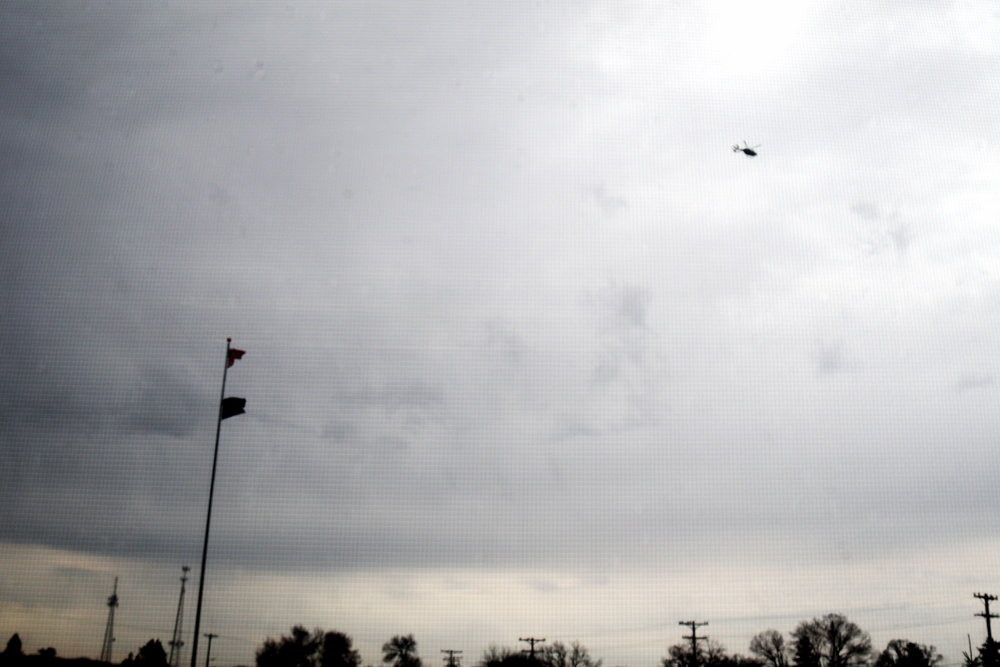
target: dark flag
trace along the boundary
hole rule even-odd
[[[222,420],[243,414],[245,414],[246,399],[234,397],[223,398],[220,411],[220,420]]]
[[[232,348],[228,350],[227,368],[232,367],[236,360],[240,360],[244,356],[246,352],[242,350]]]

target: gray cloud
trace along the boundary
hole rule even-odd
[[[798,544],[816,560],[855,559],[977,539],[993,508],[991,476],[980,463],[994,447],[993,385],[995,180],[984,152],[997,109],[981,101],[992,83],[996,47],[960,33],[950,8],[808,11],[796,29],[751,40],[728,16],[680,3],[610,15],[593,6],[401,7],[306,3],[262,8],[7,3],[0,12],[0,209],[0,304],[7,324],[0,332],[0,540],[170,565],[198,558],[226,335],[249,354],[229,372],[227,394],[248,398],[248,414],[224,423],[212,558],[229,572],[279,573],[468,567],[639,568],[709,562],[737,570],[746,562],[731,544]],[[753,161],[728,150],[743,137],[764,147]]]
[[[589,193],[595,204],[607,215],[613,215],[628,207],[627,201],[621,197],[607,194],[603,185],[590,187]]]
[[[991,374],[964,374],[954,384],[955,391],[961,392],[991,387],[995,384],[995,377]]]
[[[841,343],[822,343],[817,346],[813,353],[813,361],[817,374],[822,375],[831,375],[843,372],[847,369],[843,348]]]

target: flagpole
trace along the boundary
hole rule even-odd
[[[231,336],[227,340],[225,360],[217,423],[210,488],[201,564],[200,577],[191,656],[191,667],[197,667],[197,655],[204,588],[208,545],[218,456],[222,417],[223,401],[225,397],[225,389],[227,373],[230,363],[230,356]]]

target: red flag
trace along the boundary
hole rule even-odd
[[[220,420],[222,420],[243,414],[245,413],[246,398],[228,397],[222,400],[220,411]]]
[[[240,360],[244,356],[246,352],[242,350],[231,348],[228,352],[227,368],[232,367],[236,360]]]

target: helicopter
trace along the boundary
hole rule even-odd
[[[749,147],[745,139],[742,147],[737,144],[732,147],[733,152],[742,152],[749,157],[753,157],[757,155],[757,153],[755,149],[760,147],[760,144],[753,147]]]

